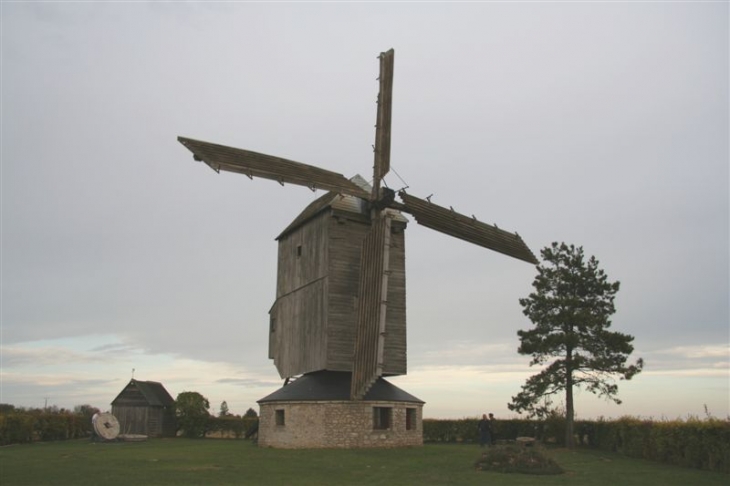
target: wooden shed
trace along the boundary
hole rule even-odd
[[[132,379],[112,402],[112,413],[120,423],[120,433],[125,434],[139,434],[151,437],[175,437],[176,431],[174,400],[161,383],[150,381],[141,381]]]

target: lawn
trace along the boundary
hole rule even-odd
[[[686,469],[589,450],[568,451],[563,449],[548,450],[549,455],[568,472],[557,476],[534,476],[476,471],[473,465],[481,453],[478,447],[463,445],[427,445],[421,448],[382,450],[280,450],[259,448],[244,440],[215,440],[159,439],[145,442],[93,444],[87,441],[72,441],[0,447],[0,482],[3,486],[52,484],[57,485],[201,484],[302,485],[480,485],[488,484],[509,485],[643,485],[651,484],[674,485],[700,484],[707,485],[727,485],[729,476],[719,473]]]

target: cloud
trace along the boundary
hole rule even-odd
[[[730,358],[730,344],[708,344],[710,345],[677,346],[662,350],[653,352],[659,355],[668,355],[674,358],[694,360],[705,359]]]
[[[50,373],[42,374],[9,372],[3,371],[0,375],[2,379],[4,387],[11,386],[36,387],[68,387],[72,388],[79,387],[89,387],[94,388],[102,385],[106,385],[114,381],[110,379],[96,378],[81,378],[72,376],[62,373]]]
[[[67,348],[52,346],[37,348],[29,348],[18,346],[1,346],[0,351],[2,354],[2,360],[4,368],[11,368],[25,365],[40,366],[50,366],[76,364],[86,364],[103,363],[106,359],[100,354],[80,352]]]
[[[241,386],[251,388],[274,387],[280,387],[283,383],[280,381],[263,380],[251,378],[222,378],[215,381],[217,383],[231,385]]]

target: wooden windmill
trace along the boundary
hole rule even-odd
[[[340,174],[294,161],[182,137],[177,139],[193,153],[195,160],[204,162],[217,172],[221,170],[288,183],[330,191],[305,209],[279,237],[279,264],[276,301],[271,310],[269,354],[283,379],[322,370],[351,372],[350,400],[361,400],[379,377],[406,374],[405,263],[403,232],[406,223],[400,212],[411,214],[418,223],[443,233],[533,264],[539,263],[520,236],[408,194],[403,189],[397,193],[383,185],[383,177],[390,171],[391,117],[394,53],[392,49],[379,55],[380,68],[374,164],[371,191],[362,179],[349,180]]]

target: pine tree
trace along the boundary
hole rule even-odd
[[[574,408],[573,388],[583,388],[620,405],[621,401],[617,398],[618,388],[612,377],[619,375],[621,379],[629,380],[643,369],[643,361],[640,357],[634,365],[627,365],[627,359],[633,351],[633,336],[607,330],[611,325],[610,316],[615,313],[614,300],[620,286],[620,282],[610,282],[595,257],[585,260],[583,248],[554,243],[541,251],[543,262],[538,267],[538,274],[533,282],[534,292],[519,301],[524,313],[535,326],[529,331],[517,331],[521,342],[518,353],[532,356],[530,366],[549,364],[539,373],[529,378],[518,395],[513,397],[508,409],[521,413],[527,412],[532,416],[539,416],[547,412],[544,405],[555,394],[565,391],[566,446],[574,446],[573,431]]]

